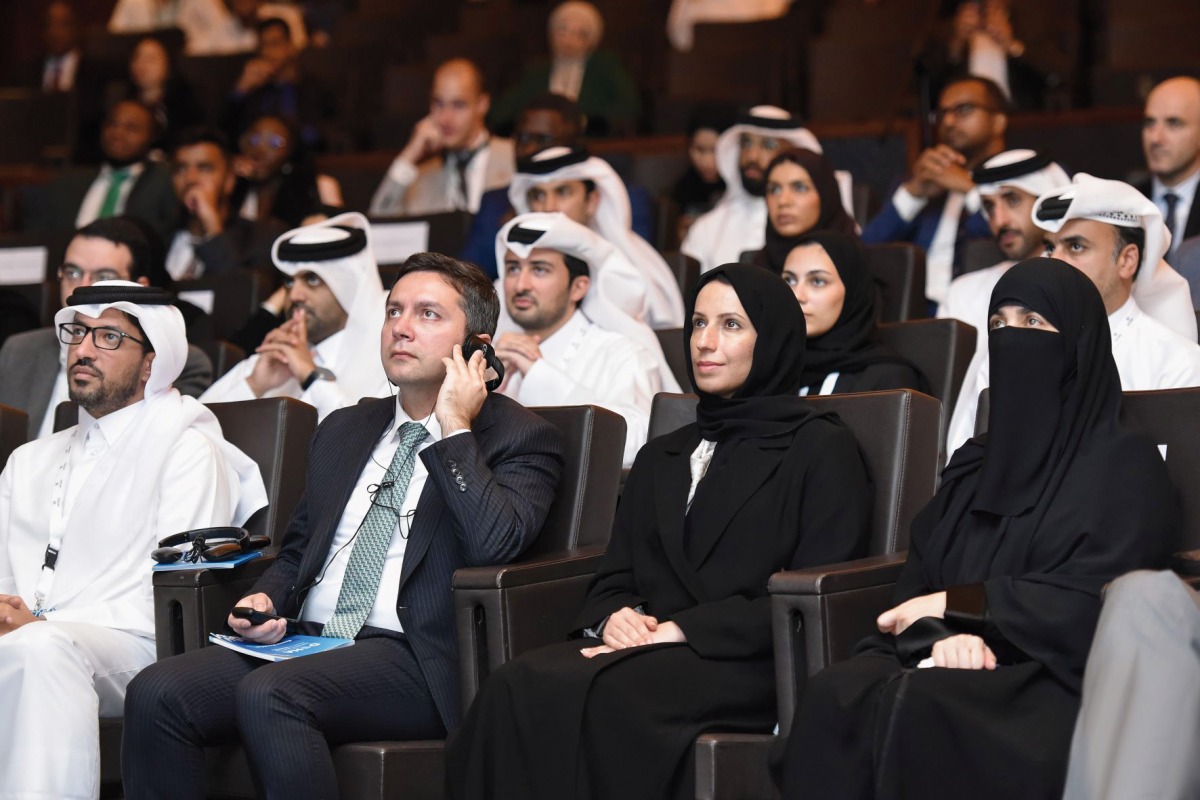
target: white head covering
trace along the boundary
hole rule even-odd
[[[74,321],[76,312],[95,319],[108,308],[114,308],[136,317],[155,353],[145,391],[147,397],[167,392],[185,367],[188,350],[185,323],[180,310],[169,302],[173,299],[170,293],[129,281],[114,280],[96,282],[91,288],[104,291],[79,293],[68,298],[68,305],[57,312],[54,319],[55,326]],[[76,304],[70,303],[85,295],[92,295],[98,299],[126,296],[134,299]],[[70,345],[61,344],[64,354]]]
[[[1156,204],[1130,185],[1120,181],[1102,179],[1083,173],[1077,173],[1070,184],[1042,195],[1036,200],[1032,214],[1034,221],[1041,229],[1058,233],[1067,221],[1074,219],[1087,219],[1122,227],[1141,227],[1145,233],[1145,245],[1140,266],[1133,288],[1134,298],[1144,311],[1191,340],[1196,341],[1196,323],[1187,282],[1165,262],[1164,257],[1170,245],[1171,235]]]
[[[716,147],[716,158],[718,171],[726,185],[725,193],[718,205],[745,200],[763,200],[749,194],[742,185],[739,163],[741,133],[750,133],[783,140],[795,146],[821,154],[823,150],[816,137],[786,110],[774,106],[760,105],[750,109],[748,113],[741,115],[735,124],[720,134]]]
[[[577,258],[589,265],[590,286],[579,307],[580,311],[598,327],[620,334],[636,342],[653,355],[657,363],[664,391],[676,393],[679,389],[656,335],[644,322],[630,315],[608,299],[611,295],[624,293],[622,285],[638,279],[636,272],[620,252],[594,232],[558,212],[546,213],[531,212],[516,217],[503,226],[496,238],[495,248],[499,277],[496,282],[497,291],[502,299],[497,333],[521,330],[508,312],[503,283],[505,257],[510,250],[521,258],[527,258],[534,248],[544,248]],[[542,232],[535,241],[509,241],[510,233],[517,227],[526,232]]]
[[[321,278],[348,316],[343,336],[332,366],[339,384],[350,397],[376,396],[387,381],[380,354],[380,333],[386,296],[370,242],[370,226],[366,217],[356,212],[348,212],[324,221],[292,230],[279,237],[272,247],[272,260],[281,272],[293,277],[302,272],[312,272]]]
[[[1014,149],[997,154],[984,162],[973,174],[978,192],[982,195],[996,194],[1005,186],[1021,190],[1036,197],[1046,194],[1070,184],[1070,178],[1062,167],[1048,158],[1028,149]]]
[[[677,280],[667,264],[652,246],[632,231],[632,215],[628,192],[622,180],[604,159],[589,156],[583,148],[552,147],[538,153],[530,159],[519,164],[509,188],[509,200],[519,215],[529,213],[528,193],[534,186],[550,182],[584,180],[594,181],[600,197],[598,206],[589,227],[624,254],[627,260],[639,270],[644,284],[644,315],[634,311],[639,304],[634,297],[608,297],[624,309],[643,319],[654,328],[683,327],[683,301]]]
[[[595,50],[603,36],[604,24],[603,18],[599,11],[593,4],[579,0],[567,0],[557,6],[550,14],[548,20],[548,32],[552,37],[555,26],[566,18],[573,18],[587,28],[590,34],[588,48],[589,52]]]
[[[124,582],[107,582],[104,588],[92,579],[97,573],[114,568],[122,544],[155,540],[179,531],[158,529],[159,485],[166,460],[184,433],[193,431],[209,439],[220,453],[229,495],[237,501],[233,518],[222,522],[241,527],[254,512],[267,505],[267,495],[257,463],[225,440],[215,415],[192,397],[183,397],[170,384],[180,373],[186,360],[187,344],[182,316],[176,307],[162,304],[170,294],[127,281],[101,281],[72,295],[71,299],[86,301],[63,309],[55,314],[55,325],[73,321],[76,313],[95,318],[111,307],[136,316],[156,354],[139,415],[105,453],[80,491],[66,526],[64,541],[79,543],[62,549],[46,601],[47,607],[89,607],[127,598],[129,593],[142,592],[146,595],[141,614],[110,619],[111,627],[150,633],[155,629],[149,577],[151,563],[147,550],[145,575],[129,575]],[[93,299],[102,301],[107,297],[124,297],[110,302],[85,302]]]

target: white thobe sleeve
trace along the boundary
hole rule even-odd
[[[199,432],[189,430],[182,435],[164,464],[159,492],[156,525],[148,529],[140,541],[131,541],[118,568],[128,576],[137,576],[138,591],[121,592],[118,599],[45,612],[45,617],[52,621],[84,622],[154,637],[153,591],[150,553],[157,545],[158,540],[171,534],[201,528],[230,525],[238,502],[238,481],[217,444]]]
[[[718,266],[714,261],[712,255],[716,247],[714,225],[713,210],[701,216],[692,224],[680,247],[681,252],[697,260],[700,264],[700,270],[702,274]]]
[[[405,212],[405,198],[409,188],[417,179],[419,174],[416,166],[398,156],[390,166],[388,171],[372,198],[369,209],[370,216],[402,216]]]
[[[0,475],[0,594],[6,594],[13,595],[17,594],[16,584],[7,545],[13,522],[12,506],[14,475],[15,470],[5,468]]]
[[[947,458],[952,457],[953,453],[967,441],[975,436],[975,432],[979,393],[990,385],[990,364],[985,351],[975,355],[968,369],[947,430],[946,447]]]
[[[255,354],[234,365],[229,371],[210,386],[198,399],[203,403],[233,402],[256,399],[246,380],[251,373],[259,356]]]
[[[317,380],[298,398],[317,409],[319,421],[323,421],[327,415],[338,409],[356,404],[362,398],[349,396],[341,385],[336,381]]]

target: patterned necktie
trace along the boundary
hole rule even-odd
[[[1169,248],[1168,255],[1174,250],[1179,241],[1175,228],[1176,222],[1176,207],[1179,200],[1179,196],[1172,192],[1168,192],[1162,196],[1166,206],[1166,213],[1164,217],[1164,221],[1165,225],[1172,237],[1171,244]]]
[[[121,193],[121,189],[125,181],[131,176],[127,169],[120,169],[112,172],[110,176],[110,182],[98,218],[105,218],[113,216],[117,213],[117,207]]]
[[[352,639],[357,635],[375,603],[388,548],[392,538],[414,469],[417,445],[429,435],[420,423],[408,422],[399,427],[400,443],[373,499],[372,504],[361,525],[349,558],[333,616],[323,629],[323,637]]]

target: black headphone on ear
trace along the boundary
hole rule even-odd
[[[505,369],[503,363],[499,358],[491,344],[476,333],[468,336],[463,346],[462,351],[464,360],[469,360],[475,351],[482,351],[486,365],[495,372],[496,378],[487,380],[485,384],[487,391],[491,392],[498,388],[503,381],[505,373]]]
[[[150,553],[153,560],[161,564],[170,564],[182,561],[190,563],[227,561],[237,556],[267,547],[271,543],[268,536],[251,536],[246,529],[235,527],[211,527],[172,534],[159,541],[159,548]],[[191,547],[185,550],[179,546],[189,543]]]

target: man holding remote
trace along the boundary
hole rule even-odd
[[[215,646],[156,663],[131,684],[127,698],[123,772],[126,797],[204,797],[204,746],[242,739],[261,797],[337,797],[330,747],[352,741],[443,738],[462,718],[450,580],[456,568],[512,561],[535,540],[551,504],[562,469],[562,443],[555,428],[507,398],[486,392],[484,355],[462,356],[462,344],[471,334],[491,338],[500,306],[493,286],[478,268],[440,254],[424,253],[409,258],[387,300],[381,338],[382,366],[398,392],[396,398],[373,399],[332,412],[317,430],[311,446],[305,494],[292,517],[279,556],[238,606],[299,619],[298,632],[355,640],[352,646],[273,664]],[[285,619],[258,624],[230,616],[229,627],[248,640],[270,644],[285,636]]]

